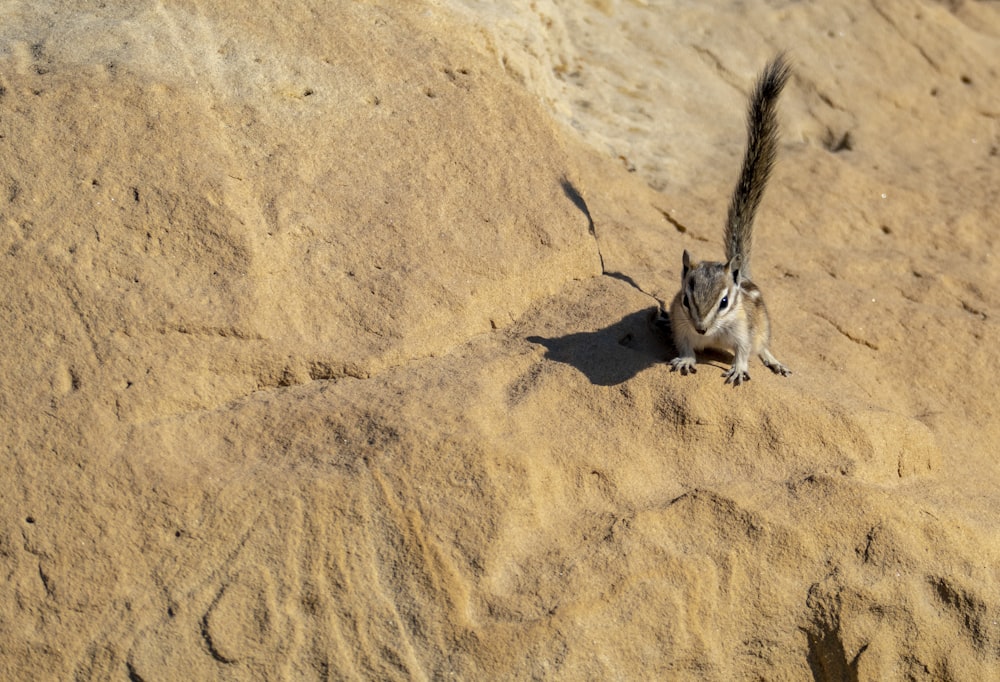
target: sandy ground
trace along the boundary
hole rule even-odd
[[[995,354],[1000,287],[996,255],[1000,174],[1000,9],[995,2],[891,0],[815,3],[445,0],[434,2],[172,3],[5,2],[0,15],[0,679],[394,679],[995,680],[1000,669],[1000,421]],[[774,353],[795,372],[785,379],[752,364],[749,385],[723,386],[727,357],[706,357],[693,377],[668,372],[672,344],[650,317],[678,288],[681,251],[720,259],[723,216],[743,149],[745,96],[765,60],[785,48],[796,72],[781,101],[781,155],[757,223],[754,273],[774,316]]]

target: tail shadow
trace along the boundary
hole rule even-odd
[[[567,197],[584,215],[588,221],[588,230],[591,235],[595,235],[595,224],[585,200],[573,184],[564,176],[560,181],[561,188]]]

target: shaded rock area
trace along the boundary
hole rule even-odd
[[[991,679],[1000,667],[1000,480],[996,345],[1000,287],[996,256],[1000,175],[1000,8],[990,2],[677,3],[448,0],[444,2],[307,2],[278,7],[224,3],[7,2],[0,39],[0,679]],[[795,372],[785,379],[752,364],[752,381],[736,390],[722,383],[727,356],[705,356],[693,377],[669,372],[670,338],[654,317],[677,290],[681,251],[720,259],[723,216],[744,146],[744,100],[761,65],[784,48],[795,70],[781,103],[781,154],[756,225],[755,276],[773,313],[775,354]]]

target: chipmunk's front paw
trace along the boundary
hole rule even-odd
[[[679,356],[670,360],[671,371],[680,371],[681,375],[685,376],[689,373],[693,374],[697,372],[695,365],[696,361],[694,357]]]
[[[735,386],[739,386],[744,381],[749,381],[750,379],[749,373],[744,369],[734,366],[722,375],[725,379],[725,384],[732,384]]]
[[[787,376],[792,373],[790,369],[779,362],[769,350],[765,348],[760,352],[760,357],[764,364],[773,372],[782,376]]]
[[[789,368],[780,363],[774,362],[776,363],[768,365],[768,368],[773,372],[782,376],[788,376],[793,373]]]

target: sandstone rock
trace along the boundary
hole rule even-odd
[[[0,403],[2,412],[0,676],[5,679],[613,679],[988,679],[1000,667],[997,406],[992,354],[998,304],[995,192],[1000,176],[997,102],[1000,11],[986,3],[875,2],[871,5],[514,2],[306,3],[298,6],[15,4],[0,31]],[[781,102],[782,152],[758,222],[755,272],[775,318],[775,353],[796,372],[786,380],[752,366],[752,382],[734,391],[719,378],[727,358],[707,356],[694,377],[669,373],[670,342],[652,315],[676,291],[681,250],[719,258],[722,220],[743,147],[743,100],[757,70],[777,49],[787,49],[796,73]]]

